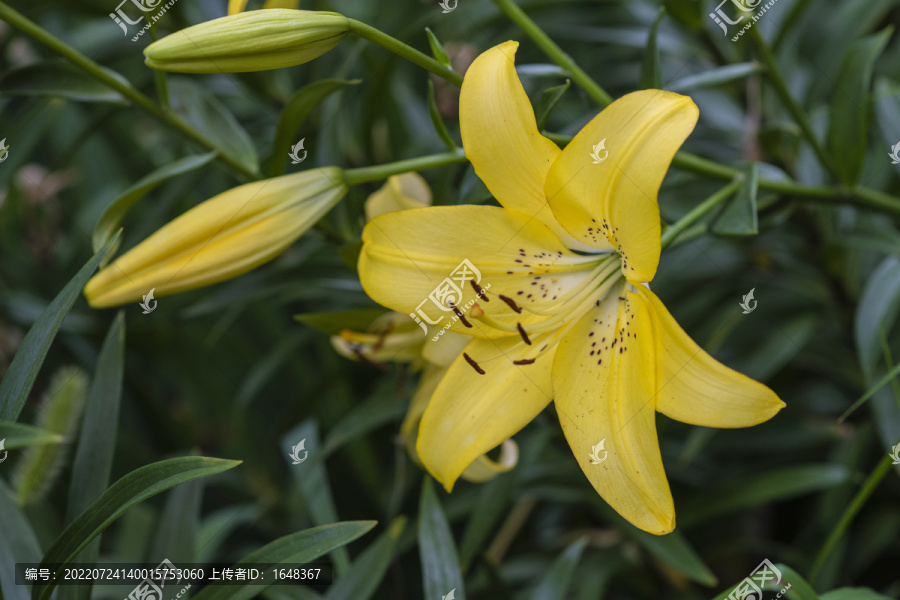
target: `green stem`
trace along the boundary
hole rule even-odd
[[[217,151],[217,158],[249,179],[259,179],[259,173],[249,169],[239,162],[224,153],[210,140],[177,116],[164,110],[148,97],[137,90],[117,74],[99,65],[83,54],[68,45],[21,14],[10,7],[4,2],[0,1],[0,18],[42,43],[66,58],[74,64],[155,117],[169,125],[209,150]]]
[[[785,79],[769,46],[763,38],[758,28],[751,28],[750,35],[759,54],[761,63],[766,67],[765,72],[785,106],[792,116],[816,154],[822,166],[828,170],[831,174],[835,175],[832,162],[818,139],[806,114],[790,93]]]
[[[167,73],[164,71],[154,69],[153,72],[159,101],[163,109],[167,113],[171,111],[167,78]],[[151,34],[155,42],[159,40],[159,36],[157,28],[151,28]]]
[[[511,0],[492,0],[506,16],[520,27],[555,63],[569,72],[573,81],[583,88],[593,99],[604,107],[612,103],[613,98],[595,81],[566,53],[532,20]]]
[[[464,151],[460,149],[456,151],[432,155],[385,164],[348,170],[344,171],[344,178],[347,185],[357,185],[363,183],[382,180],[394,175],[464,162],[467,160]]]
[[[665,249],[670,246],[679,235],[728,198],[731,197],[740,185],[740,181],[733,181],[718,191],[702,202],[671,226],[666,229],[661,238],[661,248]]]
[[[444,79],[458,87],[462,85],[463,79],[462,75],[425,54],[371,26],[353,19],[349,19],[350,25],[350,33],[376,44],[404,58]]]
[[[874,471],[868,478],[859,491],[847,507],[837,525],[832,531],[817,556],[810,571],[810,581],[814,583],[826,560],[848,527],[850,523],[875,490],[881,481],[891,469],[892,463],[890,456],[883,458]]]

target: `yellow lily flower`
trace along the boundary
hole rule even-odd
[[[270,70],[302,64],[317,58],[340,44],[349,31],[350,23],[346,17],[337,13],[272,8],[268,10],[240,12],[192,26],[165,37],[149,45],[144,51],[146,66],[159,70],[188,73],[227,73]]]
[[[166,225],[94,276],[85,286],[84,293],[90,305],[97,308],[108,307],[140,300],[152,288],[157,297],[197,288],[232,278],[253,269],[277,256],[327,213],[347,192],[342,171],[334,167],[326,167],[247,184],[234,188],[203,202]]]
[[[298,9],[299,5],[299,0],[266,0],[266,1],[262,8],[265,9],[273,9],[277,8],[288,9]],[[228,15],[233,15],[244,11],[249,0],[229,0],[228,7]]]
[[[471,339],[436,387],[420,423],[417,449],[424,466],[450,491],[460,474],[476,458],[515,434],[553,401],[565,436],[581,468],[597,492],[626,519],[645,531],[664,535],[675,528],[675,511],[657,440],[655,412],[694,425],[731,428],[755,425],[772,417],[785,405],[769,388],[717,362],[688,337],[647,285],[655,275],[661,253],[658,190],[674,154],[693,129],[699,114],[690,98],[659,90],[644,90],[621,97],[589,122],[562,151],[539,133],[532,108],[514,69],[515,42],[506,42],[480,55],[467,71],[460,98],[460,123],[464,149],[476,172],[502,206],[431,207],[384,214],[367,224],[358,268],[365,291],[378,302],[401,313],[415,313],[433,320],[449,309],[458,315],[450,329]],[[491,284],[483,300],[462,315],[465,297],[485,290]],[[478,271],[478,278],[462,271],[463,260]]]

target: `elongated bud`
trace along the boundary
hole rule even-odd
[[[156,297],[205,286],[238,276],[272,259],[283,251],[328,212],[347,192],[342,171],[335,167],[328,167],[242,185],[220,194],[190,210],[166,225],[94,276],[85,287],[84,293],[92,307],[107,307],[141,300],[152,288]]]
[[[220,73],[261,71],[298,65],[315,59],[340,44],[349,30],[349,19],[337,13],[282,9],[269,9],[244,12],[212,20],[181,30],[151,44],[144,51],[147,66],[159,70],[189,73]]]

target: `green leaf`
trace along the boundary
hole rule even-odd
[[[433,56],[438,62],[447,67],[452,68],[451,62],[443,47],[443,46],[431,29],[426,27],[425,29]]]
[[[62,59],[52,59],[34,63],[8,71],[0,79],[0,95],[11,96],[35,96],[56,98],[60,97],[77,101],[128,104],[125,98],[81,69]],[[99,67],[118,78],[122,77],[107,69]]]
[[[888,596],[882,595],[868,588],[853,588],[846,587],[833,590],[821,596],[821,600],[893,600]]]
[[[72,469],[66,512],[66,523],[71,522],[105,491],[109,484],[114,454],[123,375],[125,331],[124,312],[119,310],[109,329],[100,351],[95,374],[88,393]],[[57,593],[57,600],[89,600],[92,586],[89,582],[84,585],[63,586]],[[76,557],[75,562],[95,563],[99,557],[100,535]]]
[[[369,531],[376,525],[376,521],[349,521],[320,526],[281,537],[246,556],[233,566],[236,568],[251,563],[279,564],[284,563],[302,563],[314,561],[329,552],[345,545],[360,537]],[[268,583],[236,585],[207,586],[196,595],[192,600],[248,600],[259,594],[272,584],[272,580],[264,580]]]
[[[879,33],[853,42],[844,58],[835,85],[835,91],[830,109],[830,120],[827,138],[828,149],[835,162],[835,166],[845,184],[852,185],[857,183],[862,173],[866,152],[868,114],[869,110],[869,92],[874,65],[890,38],[893,28],[889,27]]]
[[[828,489],[846,482],[849,476],[847,469],[838,465],[824,464],[822,465],[798,465],[773,470],[757,475],[745,477],[737,483],[729,484],[708,490],[699,498],[687,504],[679,513],[679,525],[686,527],[721,514],[725,514],[745,508],[764,505],[817,491]]]
[[[900,259],[894,256],[887,256],[877,267],[869,277],[864,287],[856,310],[854,328],[856,346],[860,364],[864,373],[870,378],[874,375],[881,353],[879,346],[879,330],[888,335],[896,321],[900,305]]]
[[[745,62],[707,70],[700,73],[684,77],[666,86],[667,90],[682,92],[713,87],[740,80],[762,71],[761,65],[756,62]]]
[[[819,596],[808,582],[795,571],[791,568],[785,565],[779,563],[774,566],[782,572],[782,580],[777,583],[774,581],[767,582],[763,589],[770,590],[781,590],[789,584],[791,585],[789,593],[791,599],[804,600],[819,600]]]
[[[290,455],[293,446],[305,440],[305,451],[309,453],[307,461],[297,465],[289,464],[296,488],[304,501],[311,520],[319,526],[338,521],[338,515],[331,489],[322,460],[315,457],[321,451],[316,423],[308,419],[284,435],[281,443],[282,455],[287,459]],[[346,548],[336,548],[331,556],[335,566],[335,571],[339,576],[349,570],[350,560]]]
[[[205,165],[215,158],[216,153],[208,153],[203,155],[193,155],[175,161],[149,174],[127,189],[108,205],[98,220],[93,230],[92,239],[95,251],[103,246],[112,235],[118,230],[125,215],[136,202],[158,186],[168,180],[199,168]],[[111,259],[117,248],[113,248],[110,254]]]
[[[367,331],[370,325],[379,317],[386,314],[386,309],[357,309],[328,312],[300,314],[293,316],[295,320],[304,323],[329,335],[339,335],[343,330],[348,329],[352,331]]]
[[[253,505],[240,504],[223,508],[205,517],[200,525],[197,536],[195,563],[206,563],[213,562],[222,545],[231,533],[241,526],[251,523],[260,517],[261,512],[257,506]]]
[[[4,600],[31,600],[30,586],[15,585],[15,563],[20,562],[39,562],[42,553],[37,538],[24,514],[20,510],[11,491],[6,485],[2,477],[0,480],[0,530],[2,534],[0,538],[0,592]]]
[[[889,383],[900,374],[900,364],[897,364],[876,382],[869,387],[864,394],[853,403],[838,419],[838,423],[841,423],[867,401],[871,398],[883,387]]]
[[[81,417],[88,386],[88,376],[80,369],[73,367],[67,367],[61,369],[54,374],[40,407],[37,424],[39,428],[58,434],[69,440],[73,439]],[[29,447],[14,471],[13,478],[18,503],[23,506],[44,496],[52,487],[68,454],[66,445],[44,445],[36,447]]]
[[[588,541],[586,537],[582,537],[570,545],[552,564],[541,582],[531,595],[531,600],[565,600],[576,568]]]
[[[761,586],[763,590],[780,591],[789,585],[791,586],[782,597],[785,600],[819,600],[819,597],[809,584],[798,574],[792,569],[782,564],[776,564],[775,568],[781,572],[781,577],[779,581],[774,580],[770,580]],[[726,600],[741,582],[738,582],[717,595],[713,600]],[[747,573],[748,578],[752,573]]]
[[[156,535],[149,555],[153,560],[167,558],[175,564],[194,563],[197,535],[204,484],[204,480],[194,480],[178,486],[168,492],[166,502],[157,524]]]
[[[56,433],[28,425],[15,423],[3,422],[0,425],[0,440],[5,440],[4,444],[6,452],[10,450],[34,445],[53,444],[58,444],[64,441],[64,437]]]
[[[302,125],[311,112],[324,100],[333,93],[347,86],[360,84],[362,80],[324,79],[307,85],[296,92],[286,104],[281,114],[272,149],[272,155],[267,162],[266,173],[271,177],[284,174],[287,160],[293,145]]]
[[[120,234],[116,234],[108,242],[101,251],[97,252],[68,283],[41,314],[24,339],[0,384],[0,421],[16,421],[29,394],[49,349],[62,323],[84,286],[104,257],[117,242]]]
[[[394,520],[388,529],[353,562],[352,567],[344,576],[338,579],[325,596],[326,600],[367,600],[372,597],[377,590],[389,567],[394,557],[398,540],[406,525],[406,518],[401,516]]]
[[[357,406],[336,424],[329,432],[322,447],[321,452],[316,454],[315,460],[320,461],[353,439],[401,417],[406,412],[407,406],[397,395],[395,390],[391,389],[377,390],[363,403]]]
[[[553,86],[543,90],[537,102],[535,113],[536,115],[538,131],[543,130],[550,115],[564,94],[570,88],[571,82],[568,78],[564,84]]]
[[[427,98],[430,118],[435,129],[441,139],[450,150],[456,150],[457,146],[455,142],[446,127],[441,117],[437,104],[433,80],[428,79],[428,87]]]
[[[718,216],[711,224],[711,230],[715,233],[722,235],[754,235],[758,233],[758,218],[757,207],[759,172],[758,163],[751,163],[745,172],[743,181],[737,192],[725,205]]]
[[[99,354],[96,371],[89,390],[73,464],[67,509],[67,522],[70,522],[100,496],[108,487],[112,469],[122,387],[125,335],[124,311],[119,311],[108,331]]]
[[[700,30],[704,23],[704,16],[703,6],[699,0],[664,0],[663,4],[669,14],[677,21],[684,26],[694,30]]]
[[[666,14],[666,7],[660,7],[656,18],[650,28],[643,57],[639,89],[657,89],[661,88],[661,74],[660,57],[658,45],[658,32],[661,23]]]
[[[455,589],[455,600],[465,600],[464,582],[453,537],[446,517],[436,494],[430,477],[424,477],[419,505],[418,538],[423,577],[424,598],[437,598],[445,596]]]
[[[181,457],[154,463],[135,470],[119,479],[69,525],[63,531],[45,554],[42,564],[68,564],[96,537],[130,508],[144,500],[182,483],[222,472],[239,465],[240,461],[201,457]],[[51,581],[36,585],[33,592],[33,600],[47,600],[57,584]]]
[[[646,549],[649,553],[665,564],[679,572],[689,579],[706,586],[711,586],[717,584],[717,578],[690,544],[681,532],[677,530],[663,536],[658,536],[630,527],[626,532]]]
[[[471,563],[501,519],[506,515],[513,498],[513,490],[514,474],[510,472],[498,476],[483,485],[478,497],[478,510],[472,511],[462,537],[460,548],[460,559],[462,564],[467,567]]]
[[[170,96],[173,110],[180,115],[191,125],[209,139],[220,153],[228,156],[251,171],[256,172],[259,167],[257,155],[252,139],[225,105],[202,86],[190,80],[182,78],[169,78]]]

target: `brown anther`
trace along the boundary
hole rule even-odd
[[[468,354],[464,352],[463,355],[464,359],[472,366],[477,373],[484,375],[485,371],[480,367],[476,361],[471,358]]]
[[[485,291],[482,287],[478,285],[475,281],[470,279],[469,281],[476,293],[479,298],[483,298],[487,303],[491,300],[486,296]]]
[[[533,345],[529,338],[526,332],[520,323],[517,323],[517,327],[518,331],[523,339],[524,342],[529,345]]]
[[[521,313],[522,309],[511,299],[503,295],[499,295],[499,298],[507,304],[513,310],[517,313]]]
[[[532,364],[534,363],[536,359],[532,358],[530,359],[525,359],[517,360],[513,361],[513,364],[518,365],[527,365]]]
[[[449,305],[455,314],[462,323],[468,328],[474,327],[468,321],[465,317],[464,313],[452,303],[449,303]]]

